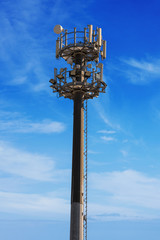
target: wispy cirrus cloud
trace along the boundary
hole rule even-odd
[[[110,134],[115,134],[116,132],[117,131],[109,130],[101,130],[97,131],[97,133]]]
[[[13,147],[9,144],[1,141],[0,144],[0,172],[3,173],[17,176],[38,181],[57,181],[57,179],[61,179],[62,180],[64,176],[68,176],[69,172],[68,170],[60,170],[56,169],[54,160],[48,156],[42,155],[36,153],[32,153],[25,151],[23,151]]]
[[[160,218],[160,179],[147,176],[144,173],[133,170],[127,170],[123,171],[107,172],[95,173],[91,173],[89,177],[89,184],[93,195],[92,194],[93,199],[98,203],[93,203],[93,207],[91,204],[91,211],[89,214],[91,218],[92,213],[95,218],[106,220],[143,219],[153,219]],[[93,196],[96,193],[95,197]]]
[[[38,122],[29,120],[28,119],[23,117],[22,114],[18,113],[19,112],[0,111],[0,119],[1,117],[0,124],[0,130],[1,132],[5,132],[28,133],[47,134],[55,133],[59,133],[64,132],[66,127],[64,123],[56,121],[53,121],[49,119],[45,119],[41,121]]]
[[[135,220],[135,221],[150,220],[160,219],[160,216],[157,214],[149,212],[148,213],[144,210],[137,209],[133,208],[130,208],[126,206],[122,207],[123,206],[117,206],[110,204],[104,204],[92,203],[88,205],[88,218],[92,220],[99,221],[122,221],[126,220],[130,221]]]
[[[135,59],[131,58],[127,60],[123,60],[124,62],[132,67],[142,70],[147,71],[145,72],[149,72],[151,73],[160,75],[160,59],[157,60],[152,62],[150,61],[139,61]]]
[[[58,169],[55,164],[55,159],[45,155],[22,150],[14,147],[10,144],[6,142],[0,141],[0,173],[1,177],[0,182],[0,212],[6,214],[6,212],[8,217],[12,216],[14,219],[23,217],[23,219],[30,218],[56,219],[64,219],[69,216],[69,203],[68,199],[69,193],[66,198],[66,192],[68,191],[70,175],[70,169]],[[4,217],[1,215],[0,219]]]
[[[116,141],[116,138],[107,136],[101,136],[101,139],[107,142]]]
[[[47,73],[49,71],[49,62],[51,67],[54,50],[52,45],[52,41],[54,41],[56,36],[55,35],[51,36],[53,26],[49,24],[59,21],[63,22],[63,19],[67,18],[69,13],[60,14],[61,5],[63,4],[61,0],[52,3],[52,4],[48,9],[48,4],[44,5],[41,0],[37,0],[33,2],[29,0],[28,2],[23,2],[15,1],[13,4],[10,0],[10,3],[3,1],[0,4],[0,12],[1,16],[0,29],[1,36],[0,43],[0,50],[1,54],[0,58],[2,70],[0,73],[3,80],[4,78],[3,84],[10,86],[25,85],[29,90],[36,91],[41,91],[48,90],[48,81],[45,80],[50,78]],[[50,47],[52,46],[53,53],[51,55]],[[50,26],[50,30],[46,31],[46,27]],[[7,75],[5,74],[7,71]]]
[[[128,151],[127,151],[123,149],[119,151],[122,153],[123,157],[129,156],[128,155]]]
[[[119,124],[115,123],[110,120],[109,119],[107,116],[107,115],[104,109],[100,103],[101,102],[96,101],[95,103],[94,101],[94,106],[96,109],[96,110],[100,117],[104,122],[107,126],[113,129],[120,130],[121,128]],[[116,130],[112,130],[110,131],[114,131]]]
[[[41,122],[33,122],[22,119],[18,120],[15,120],[6,122],[4,121],[0,121],[0,131],[14,132],[21,133],[33,133],[44,134],[59,133],[64,131],[65,130],[65,126],[63,123],[55,121],[48,120],[44,120]]]
[[[28,2],[14,0],[14,2],[10,1],[0,1],[0,16],[1,14],[0,31],[1,36],[0,43],[0,49],[1,54],[0,56],[1,66],[0,77],[5,80],[1,81],[4,85],[12,86],[24,85],[28,90],[36,92],[44,91],[48,91],[48,84],[49,76],[52,77],[53,72],[51,72],[53,58],[55,49],[53,46],[57,36],[53,32],[53,26],[60,23],[64,26],[66,24],[73,27],[73,21],[69,19],[75,15],[77,10],[81,9],[85,17],[88,15],[83,12],[87,8],[86,1],[85,4],[75,2],[71,4],[69,0],[65,2],[61,0],[53,1],[49,5],[49,3],[44,4],[43,0],[27,1]],[[78,20],[74,18],[78,25],[81,25]],[[61,64],[57,62],[56,66]]]
[[[45,194],[27,194],[23,193],[5,192],[0,192],[0,210],[1,214],[2,212],[10,214],[14,214],[25,217],[31,217],[47,219],[64,219],[64,218],[69,216],[69,209],[70,204],[68,200],[61,198],[56,196],[56,193],[53,192]]]
[[[121,62],[124,67],[124,68],[122,67],[120,71],[127,77],[130,82],[134,84],[138,84],[142,85],[144,84],[148,84],[160,78],[160,59],[151,59],[147,60],[141,59],[143,60],[139,60],[132,58],[128,58],[130,59],[121,59]]]

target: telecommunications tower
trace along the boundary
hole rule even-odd
[[[58,93],[59,97],[63,96],[63,97],[71,99],[74,101],[73,137],[72,169],[71,203],[70,233],[70,240],[87,240],[87,100],[99,96],[99,93],[104,93],[107,85],[103,80],[103,64],[99,60],[99,54],[103,61],[106,57],[106,41],[102,39],[102,29],[97,27],[94,31],[92,25],[90,25],[82,31],[77,31],[75,27],[71,33],[64,29],[59,25],[54,26],[54,32],[59,35],[56,41],[56,58],[63,58],[70,66],[70,71],[65,68],[61,68],[59,72],[54,67],[54,79],[49,80],[54,93]],[[84,129],[84,110],[86,111],[85,130]],[[84,133],[85,135],[85,151],[84,148]],[[86,105],[83,104],[86,99]],[[84,157],[86,162],[84,163]]]

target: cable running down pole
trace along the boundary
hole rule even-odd
[[[88,183],[88,161],[87,157],[88,147],[88,117],[87,106],[88,108],[87,103],[87,99],[84,104],[84,128],[85,126],[84,131],[84,223],[83,221],[84,229],[84,240],[87,240],[87,199],[88,195],[87,191],[88,185],[87,187]]]

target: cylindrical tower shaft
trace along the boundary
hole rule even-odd
[[[84,139],[84,112],[82,99],[82,95],[81,93],[77,93],[75,94],[74,105],[74,112],[73,133],[73,146],[72,167],[72,179],[71,200],[71,214],[70,235],[70,240],[83,240],[83,178],[84,174],[83,167],[83,161]]]
[[[70,240],[83,240],[83,194],[84,172],[84,116],[83,97],[83,93],[79,92],[76,92],[74,96],[74,110],[73,131],[73,145],[72,166],[72,178],[71,199],[71,214],[70,235]],[[79,69],[76,72],[76,80],[81,82],[83,79],[82,73],[81,69],[84,64],[84,60],[81,54],[77,54],[76,56],[76,60],[75,64],[79,65]]]

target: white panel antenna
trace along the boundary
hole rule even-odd
[[[98,45],[101,46],[102,44],[102,29],[100,28],[98,28]]]
[[[103,59],[106,59],[106,47],[107,43],[106,40],[103,40]]]
[[[92,35],[93,29],[93,25],[88,25],[89,27],[89,43],[93,42],[92,41]]]

